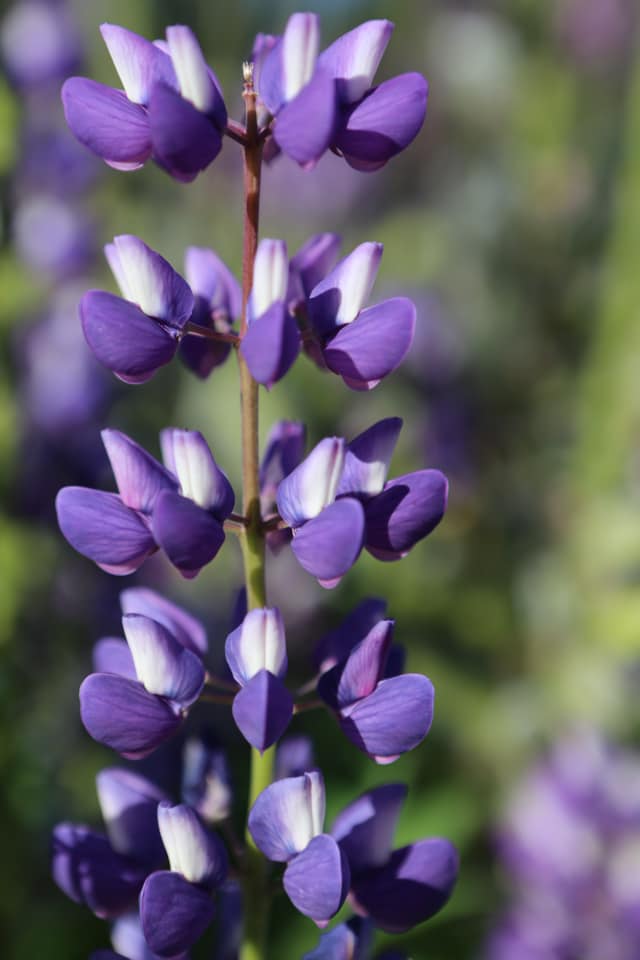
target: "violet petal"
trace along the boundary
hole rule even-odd
[[[381,560],[393,560],[401,558],[420,540],[427,536],[441,521],[447,505],[448,485],[446,477],[438,470],[426,469],[395,478],[386,484],[383,491],[364,505],[366,524],[365,545],[371,554]]]
[[[291,259],[289,266],[290,276],[289,283],[288,300],[304,300],[309,297],[313,289],[329,271],[337,256],[341,243],[341,237],[337,234],[329,232],[312,236],[297,252]]]
[[[284,624],[278,608],[257,608],[248,612],[239,626],[228,635],[225,644],[225,657],[234,679],[241,685],[246,685],[260,670],[265,670],[282,679],[287,671],[287,657]]]
[[[159,622],[169,630],[183,646],[202,657],[207,651],[208,646],[206,630],[202,622],[179,606],[150,588],[140,587],[132,587],[120,592],[120,604],[123,615],[130,614],[141,614]]]
[[[350,874],[348,861],[335,840],[327,834],[322,834],[312,839],[308,846],[288,863],[283,878],[283,886],[292,903],[300,912],[314,920],[320,926],[324,926],[337,912],[344,902],[350,886]]]
[[[332,77],[320,68],[316,70],[311,80],[279,113],[275,124],[273,136],[279,147],[289,156],[303,167],[313,166],[327,149],[333,138],[336,124],[336,100],[335,85]],[[313,122],[309,124],[309,117],[313,117]]]
[[[166,490],[159,497],[151,520],[154,537],[169,559],[185,577],[190,578],[194,576],[215,557],[223,543],[225,538],[222,526],[211,514],[196,505],[192,501]]]
[[[402,425],[402,420],[395,416],[378,422],[356,437],[347,447],[344,466],[336,495],[353,494],[366,498],[377,495],[383,490],[389,467]]]
[[[162,862],[164,851],[157,824],[158,803],[167,799],[165,793],[144,777],[125,768],[111,767],[101,770],[95,778],[99,803],[111,845],[116,852],[129,856],[148,867],[158,866]]]
[[[217,835],[206,829],[196,811],[186,804],[173,805],[169,802],[161,802],[157,809],[157,822],[170,865],[170,869],[184,877],[187,881],[213,889],[221,885],[225,879],[228,867],[226,851],[222,842]]]
[[[364,534],[364,514],[361,503],[351,498],[344,498],[326,507],[318,517],[309,521],[297,531],[292,543],[292,549],[298,561],[305,570],[321,581],[330,581],[343,576],[355,563],[361,551]]]
[[[323,673],[345,658],[349,653],[369,632],[384,616],[387,605],[385,599],[372,597],[364,599],[347,615],[335,629],[324,635],[318,643],[314,655],[314,662]]]
[[[269,388],[284,377],[297,358],[300,348],[300,337],[296,320],[288,313],[284,301],[274,303],[251,323],[242,341],[240,349],[254,379]]]
[[[95,154],[108,161],[141,165],[151,156],[151,139],[149,121],[145,110],[140,106],[129,101],[124,93],[86,78],[72,77],[65,82],[62,89],[62,99],[67,123],[78,140]]]
[[[298,777],[287,778],[276,781],[260,793],[249,814],[248,827],[256,845],[270,861],[286,862],[305,849],[314,837],[322,832],[325,810],[325,797],[323,777],[319,771],[310,771]]]
[[[190,883],[179,874],[168,871],[160,871],[150,875],[145,882],[140,895],[140,915],[145,938],[152,951],[160,957],[172,958],[191,948],[202,935],[212,921],[215,910],[210,895],[199,887]]]
[[[371,20],[342,35],[322,52],[318,62],[336,79],[339,98],[343,104],[351,104],[361,99],[371,86],[375,74],[394,29],[394,24],[387,20]]]
[[[383,676],[387,657],[393,637],[394,620],[384,620],[374,626],[349,654],[347,658],[322,676],[318,684],[318,693],[332,708],[340,710],[371,694]]]
[[[147,105],[153,83],[159,80],[175,83],[176,79],[170,59],[158,46],[145,38],[123,27],[104,22],[100,27],[100,32],[110,55],[128,99],[136,104]]]
[[[293,714],[293,701],[290,694],[280,679],[268,671],[263,669],[253,677],[239,692],[234,699],[232,709],[234,720],[246,740],[256,749],[262,752],[274,744],[286,730]]]
[[[165,84],[159,83],[153,87],[149,105],[149,117],[154,160],[175,178],[184,182],[190,182],[216,158],[222,146],[221,134],[212,121],[178,93]]]
[[[331,835],[336,839],[347,856],[354,875],[367,868],[381,866],[387,862],[391,854],[394,835],[401,809],[408,792],[406,784],[385,784],[364,793],[341,811],[336,818],[331,829]]]
[[[135,663],[137,678],[148,692],[174,701],[185,707],[191,705],[198,697],[204,684],[205,672],[200,658],[190,650],[186,649],[163,625],[141,614],[127,614],[122,619],[123,629]]]
[[[335,498],[343,467],[346,447],[345,441],[338,437],[329,437],[320,441],[300,464],[285,477],[278,487],[277,496],[277,504],[280,515],[290,526],[297,527],[305,522],[318,516]]]
[[[407,674],[382,680],[371,694],[342,712],[340,722],[344,733],[357,747],[378,761],[388,761],[412,749],[419,744],[429,731],[433,717],[434,689],[428,678],[419,674]]]
[[[383,244],[376,242],[364,242],[339,261],[329,274],[319,281],[311,292],[308,304],[309,316],[315,330],[321,335],[331,335],[338,328],[351,323],[355,320],[367,301],[374,285],[383,251]]]
[[[114,237],[113,242],[105,246],[105,254],[123,295],[127,300],[135,304],[148,316],[160,321],[177,330],[182,330],[192,313],[194,306],[194,296],[188,284],[166,259],[134,235],[125,234]]]
[[[113,429],[104,429],[101,433],[102,441],[108,456],[122,502],[131,509],[147,513],[152,511],[156,497],[163,489],[176,490],[176,482],[166,469],[138,444],[125,434]]]
[[[132,656],[126,641],[120,638],[106,637],[97,641],[93,648],[92,657],[94,672],[99,673],[111,673],[126,677],[135,681],[137,677]]]
[[[217,464],[206,441],[200,432],[170,428],[161,431],[161,445],[164,458],[180,482],[180,493],[199,506],[210,512],[219,520],[226,518],[232,510],[235,502],[235,495],[227,477]]]

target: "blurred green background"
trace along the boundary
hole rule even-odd
[[[337,590],[327,594],[283,556],[272,563],[270,600],[285,609],[294,676],[304,680],[313,642],[365,595],[386,596],[412,670],[428,673],[436,688],[436,720],[424,745],[391,767],[376,767],[341,738],[328,715],[311,715],[297,726],[313,733],[327,784],[329,816],[369,785],[400,779],[411,785],[398,840],[438,833],[453,838],[461,852],[460,885],[447,909],[400,941],[413,958],[436,960],[481,957],[483,939],[507,893],[492,851],[492,832],[506,791],[544,744],[574,724],[589,723],[628,743],[637,743],[640,633],[640,78],[632,29],[585,28],[587,6],[633,15],[633,0],[495,0],[491,2],[329,1],[302,5],[321,14],[325,42],[367,18],[390,17],[397,26],[378,76],[421,70],[431,82],[427,121],[415,144],[380,173],[359,176],[333,155],[305,175],[284,158],[265,171],[261,235],[284,237],[292,253],[312,232],[339,230],[346,251],[367,238],[386,244],[374,300],[402,291],[419,304],[419,331],[408,363],[369,395],[353,393],[300,358],[290,376],[261,398],[262,435],[279,416],[306,421],[311,443],[327,434],[353,435],[381,417],[400,414],[405,422],[392,473],[428,466],[443,468],[452,482],[449,511],[439,529],[399,564],[381,564],[364,555]],[[107,941],[107,928],[58,892],[48,876],[48,835],[58,819],[100,821],[92,777],[114,757],[91,741],[78,720],[77,687],[90,668],[90,646],[101,633],[118,633],[117,582],[96,571],[65,544],[52,522],[52,484],[29,462],[34,430],[21,401],[20,337],[53,296],[50,282],[22,265],[11,245],[20,100],[5,79],[0,87],[0,184],[3,216],[0,255],[0,834],[4,867],[0,880],[0,941],[10,960],[79,960]],[[136,233],[180,268],[186,244],[210,245],[238,271],[241,251],[241,153],[230,141],[217,162],[191,186],[180,186],[152,166],[129,176],[106,170],[87,201],[103,243],[119,232]],[[153,38],[173,21],[191,24],[222,83],[231,115],[240,118],[241,60],[248,56],[256,31],[279,32],[295,6],[291,1],[93,0],[74,4],[87,54],[86,74],[111,84],[116,80],[96,26],[109,19]],[[237,373],[230,362],[202,385],[175,362],[142,388],[118,388],[99,425],[119,426],[157,454],[157,431],[168,424],[202,430],[238,489],[239,467]],[[155,584],[208,620],[212,648],[219,657],[240,572],[236,545],[232,542],[195,582],[182,582],[158,559],[141,569],[136,582]],[[296,958],[318,938],[316,930],[282,901],[277,906],[272,957]],[[234,744],[234,770],[241,798],[247,756],[223,715],[211,713],[211,725]],[[113,284],[100,260],[86,286]],[[63,462],[61,482],[81,482]]]

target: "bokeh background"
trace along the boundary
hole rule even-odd
[[[379,173],[360,176],[332,155],[307,175],[283,158],[264,173],[262,235],[284,237],[293,252],[312,232],[338,230],[347,250],[367,238],[386,244],[375,298],[402,291],[419,304],[418,335],[406,366],[369,395],[354,394],[304,361],[261,402],[263,432],[280,416],[306,421],[312,442],[327,434],[353,435],[381,417],[401,414],[405,422],[392,472],[434,466],[449,474],[450,508],[439,529],[399,564],[380,564],[364,556],[335,592],[325,593],[283,554],[270,569],[271,599],[285,609],[294,677],[309,676],[312,644],[363,596],[386,596],[412,670],[428,673],[436,688],[436,720],[426,743],[391,767],[377,768],[341,738],[328,715],[309,715],[297,727],[313,731],[328,786],[329,815],[367,786],[400,778],[411,786],[398,839],[441,833],[455,840],[461,852],[461,878],[452,902],[438,917],[401,940],[416,960],[479,959],[512,887],[493,841],[506,800],[531,763],[564,732],[587,727],[634,749],[640,730],[640,71],[634,40],[635,0],[333,0],[305,4],[322,15],[325,42],[367,18],[390,17],[397,25],[378,76],[417,69],[431,81],[427,123],[413,146]],[[95,638],[118,631],[118,582],[73,553],[54,527],[53,496],[65,482],[111,487],[97,433],[103,425],[119,427],[156,453],[158,429],[169,424],[201,430],[236,485],[239,479],[239,423],[236,368],[229,363],[202,385],[175,362],[142,388],[125,387],[95,368],[80,334],[75,308],[83,288],[111,285],[99,248],[116,233],[136,233],[180,268],[186,244],[211,245],[237,270],[241,248],[240,153],[231,141],[211,169],[186,188],[150,166],[135,174],[118,175],[77,149],[62,124],[56,69],[116,82],[96,27],[109,19],[153,38],[173,21],[191,24],[221,80],[232,116],[240,117],[241,67],[257,31],[278,32],[295,6],[290,0],[100,0],[48,3],[63,36],[23,12],[34,4],[18,0],[2,8],[0,103],[0,811],[0,939],[4,958],[78,960],[108,940],[105,926],[59,893],[48,876],[49,831],[60,818],[99,822],[93,777],[113,756],[92,742],[79,723],[77,693]],[[208,622],[214,657],[220,654],[241,569],[234,543],[195,582],[183,582],[157,557],[127,581],[155,585],[201,615]],[[283,902],[278,904],[272,957],[300,957],[318,934]],[[232,749],[234,775],[241,799],[247,754],[223,714],[203,707],[192,723],[209,725]],[[163,773],[154,757],[147,764],[148,773],[177,778],[178,744],[172,745]]]

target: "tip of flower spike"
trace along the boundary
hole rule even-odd
[[[242,71],[243,83],[247,86],[253,86],[254,80],[254,63],[251,61],[243,61],[242,66]]]

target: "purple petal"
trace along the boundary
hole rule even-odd
[[[261,670],[241,689],[234,699],[232,709],[234,720],[246,740],[259,751],[263,752],[275,743],[285,731],[293,714],[293,701],[282,681],[267,670]]]
[[[316,768],[313,750],[313,744],[310,738],[304,735],[291,735],[286,737],[278,744],[275,765],[275,771],[274,780],[300,776]]]
[[[168,50],[177,78],[179,89],[182,96],[201,112],[210,116],[221,129],[225,126],[227,118],[226,109],[219,90],[207,65],[198,41],[190,28],[182,25],[167,26],[166,33]]]
[[[285,376],[297,358],[300,348],[300,337],[296,320],[288,312],[284,303],[280,301],[273,304],[251,323],[241,343],[241,352],[254,379],[269,388]]]
[[[339,262],[328,275],[313,288],[308,305],[310,319],[317,332],[323,335],[333,333],[337,328],[354,321],[368,299],[375,281],[383,251],[383,244],[374,242],[367,242],[361,244]]]
[[[302,853],[298,854],[287,866],[283,878],[284,889],[295,907],[306,916],[311,918],[320,926],[324,926],[338,911],[344,902],[350,887],[350,874],[348,861],[335,840],[327,834],[321,834],[313,839]]]
[[[275,303],[285,300],[288,281],[288,264],[287,247],[283,240],[263,238],[258,245],[256,253],[253,271],[252,287],[248,306],[250,322],[264,314]]]
[[[86,78],[74,77],[66,81],[62,89],[62,99],[67,123],[78,140],[91,151],[107,161],[130,164],[143,164],[151,154],[151,139],[149,122],[145,109],[129,101],[124,93]]]
[[[150,950],[143,933],[138,910],[136,912],[123,915],[117,918],[111,929],[111,940],[113,947],[120,955],[131,960],[157,960],[157,955]],[[174,960],[190,960],[186,953],[172,959]]]
[[[189,319],[194,309],[194,296],[188,285],[167,260],[134,235],[118,235],[105,248],[105,254],[123,295],[126,299],[135,304],[148,316],[160,321],[180,331]]]
[[[319,59],[320,64],[336,79],[339,98],[343,104],[351,104],[361,99],[370,88],[375,74],[394,29],[394,24],[387,20],[372,20],[364,23],[340,37],[323,52]]]
[[[169,802],[161,802],[157,809],[157,822],[172,872],[179,874],[191,883],[203,885],[210,889],[214,889],[223,883],[227,873],[228,863],[225,848],[218,836],[206,829],[196,812],[188,806],[183,804],[173,805]]]
[[[231,343],[205,339],[188,333],[181,341],[179,349],[179,354],[182,361],[193,373],[201,379],[206,379],[214,369],[223,364],[227,359],[231,351]],[[211,318],[204,324],[194,315],[191,321],[192,325],[201,326],[207,329],[214,329],[214,324]],[[195,310],[197,313],[205,302],[197,297]],[[216,321],[215,328],[222,325],[227,321]],[[228,328],[221,332],[230,332]],[[208,317],[208,306],[206,310]]]
[[[325,635],[319,642],[314,653],[314,663],[324,672],[346,657],[351,650],[357,645],[384,616],[387,605],[386,601],[380,598],[366,598],[333,630]]]
[[[299,422],[282,420],[276,422],[271,429],[267,438],[264,454],[260,466],[260,482],[261,498],[264,510],[270,511],[274,509],[278,486],[284,478],[290,474],[299,464],[303,458],[306,440],[306,429],[304,424]]]
[[[164,852],[158,828],[157,819],[158,804],[166,799],[165,793],[145,778],[127,769],[114,767],[101,770],[95,778],[99,803],[111,845],[116,852],[130,857],[150,868],[162,862]]]
[[[367,868],[383,866],[390,858],[397,822],[409,788],[403,784],[386,784],[363,794],[341,811],[334,822],[331,834],[339,843],[347,857],[354,875]]]
[[[152,951],[159,956],[171,958],[190,949],[202,935],[212,921],[214,914],[214,904],[207,892],[185,880],[180,874],[167,871],[160,871],[150,875],[145,882],[140,895],[140,915],[145,938]]]
[[[254,45],[254,62],[255,66],[254,77],[255,88],[261,101],[272,115],[276,115],[284,103],[282,56],[283,50],[282,38],[259,34]]]
[[[364,507],[366,522],[365,545],[371,554],[381,560],[393,560],[401,558],[420,540],[427,536],[438,524],[443,516],[447,505],[448,485],[446,477],[439,470],[422,470],[401,476],[387,483],[382,493],[367,502]]]
[[[344,439],[337,437],[332,437],[321,440],[308,455],[279,485],[277,495],[277,504],[280,515],[290,526],[296,527],[317,516],[330,504],[334,501],[344,463],[346,445]]]
[[[130,614],[123,617],[123,629],[135,663],[137,678],[149,693],[170,699],[184,707],[188,706],[198,698],[204,684],[205,672],[200,658],[181,644],[165,627],[148,617],[137,614]]]
[[[310,81],[313,75],[318,55],[320,26],[318,14],[310,13],[294,13],[289,18],[282,36],[281,59],[282,83],[284,99],[287,102],[292,101]]]
[[[410,144],[422,126],[426,111],[428,87],[425,78],[416,73],[408,73],[393,78],[381,84],[364,97],[362,101],[351,110],[335,140],[335,145],[344,155],[348,163],[356,169],[372,170],[380,167]]]
[[[185,255],[185,276],[194,294],[206,300],[210,309],[223,311],[232,321],[241,315],[242,305],[242,292],[239,283],[226,265],[212,249],[192,246],[187,248]]]
[[[305,570],[321,581],[331,581],[343,576],[357,560],[362,546],[364,534],[364,513],[360,502],[350,498],[344,498],[330,505],[316,518],[308,522],[297,531],[292,543],[292,549],[298,561]]]
[[[249,814],[248,827],[256,845],[270,861],[286,862],[305,849],[314,837],[322,832],[325,810],[325,797],[323,777],[319,771],[312,771],[300,776],[276,781],[263,790],[256,800]]]
[[[80,305],[80,314],[84,335],[90,348],[98,360],[122,379],[132,383],[142,383],[149,379],[158,368],[172,361],[178,346],[177,339],[158,322],[144,314],[136,305],[107,292],[91,290],[83,295]]]
[[[226,820],[231,816],[233,796],[230,772],[225,751],[214,746],[210,746],[198,737],[190,737],[185,743],[182,754],[182,795],[184,802],[190,805],[209,823],[216,823]]]
[[[288,300],[306,300],[310,295],[313,289],[327,273],[336,259],[342,241],[338,234],[330,233],[323,233],[311,237],[297,252],[291,259],[289,266],[290,276],[289,283]]]
[[[141,614],[154,620],[166,627],[183,646],[202,657],[207,651],[208,646],[206,630],[202,622],[179,606],[151,589],[142,587],[133,587],[120,592],[120,606],[123,614]]]
[[[94,832],[85,826],[69,823],[61,823],[54,828],[52,840],[52,868],[53,878],[58,887],[74,901],[85,904],[99,917],[106,918],[115,916],[134,905],[148,868],[139,865],[115,852],[105,836]]]
[[[95,740],[108,746],[130,759],[139,759],[149,754],[173,734],[181,722],[181,717],[173,711],[166,701],[147,692],[141,683],[111,674],[90,674],[80,686],[80,709],[82,722],[89,733]]]
[[[437,838],[428,838],[394,852],[386,865],[371,871],[365,871],[354,880],[353,891],[358,903],[371,917],[376,925],[388,932],[403,933],[437,913],[450,897],[457,878],[458,868],[458,857],[455,849],[448,840]]]
[[[318,684],[318,693],[332,708],[340,710],[359,700],[370,695],[384,675],[385,664],[393,637],[394,621],[384,620],[374,626],[366,637],[358,643],[345,660],[323,675]]]
[[[154,86],[149,105],[149,117],[154,160],[177,180],[190,182],[213,161],[220,151],[222,144],[221,134],[212,121],[178,93],[165,84],[159,83]]]
[[[57,494],[56,507],[59,527],[67,540],[78,552],[92,560],[108,572],[117,575],[124,575],[137,570],[148,556],[155,552],[156,545],[147,527],[138,513],[125,506],[117,495],[80,487],[65,487]]]
[[[370,389],[399,366],[407,354],[412,344],[415,330],[416,311],[413,303],[406,298],[393,298],[361,312],[352,323],[338,331],[324,348],[324,359],[329,369],[343,377],[347,385],[355,389]]]
[[[357,747],[379,762],[389,762],[418,745],[429,731],[433,717],[434,689],[428,678],[419,674],[406,674],[401,676],[382,680],[371,694],[342,711],[340,723],[344,733]]]
[[[120,638],[107,637],[101,639],[94,645],[92,657],[94,672],[99,673],[111,673],[126,677],[132,680],[137,679],[133,658],[126,642]]]
[[[175,490],[177,485],[169,472],[138,444],[125,434],[113,429],[106,429],[101,432],[102,441],[108,456],[122,502],[129,508],[146,513],[151,513],[158,494],[164,489]]]
[[[179,480],[182,495],[204,509],[211,512],[218,520],[223,520],[232,511],[235,500],[234,492],[225,474],[218,466],[205,439],[200,432],[170,428],[161,431],[161,445],[164,457]]]
[[[216,556],[225,539],[224,532],[221,525],[211,514],[199,507],[190,500],[165,490],[158,499],[152,518],[152,529],[156,542],[162,548],[173,565],[187,578],[193,577]]]
[[[279,113],[275,124],[273,136],[278,146],[289,156],[303,167],[312,167],[327,149],[333,138],[336,124],[336,97],[334,80],[322,69],[316,69],[313,77],[294,99],[287,103]],[[313,122],[309,122],[309,117],[313,117]]]
[[[402,425],[402,419],[395,417],[379,421],[356,437],[347,447],[344,466],[339,485],[337,495],[352,494],[367,498],[378,494],[383,490],[389,467]]]
[[[365,960],[371,953],[373,942],[373,929],[370,921],[359,917],[354,917],[346,923],[342,923],[336,926],[330,931],[321,935],[319,944],[314,950],[304,955],[303,960]]]
[[[257,608],[248,612],[239,627],[227,636],[225,647],[225,654],[228,665],[234,678],[240,685],[244,685],[263,669],[282,679],[287,669],[287,657],[284,624],[278,608]]]
[[[147,105],[149,99],[150,91],[154,83],[161,79],[172,83],[176,80],[170,59],[157,46],[146,39],[118,25],[103,23],[100,27],[100,31],[121,81],[128,99],[137,104]]]

